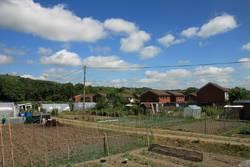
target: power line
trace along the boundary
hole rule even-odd
[[[159,68],[157,69],[163,68],[161,69],[166,68],[171,68],[188,67],[202,66],[217,65],[226,65],[237,64],[246,63],[250,63],[250,61],[232,61],[230,62],[221,62],[205,63],[192,64],[180,65],[167,65],[151,66],[131,66],[115,67],[105,67],[107,66],[100,67],[102,66],[96,67],[87,67],[90,69],[96,69],[113,70],[128,70],[132,69],[130,70],[142,69],[146,69]]]

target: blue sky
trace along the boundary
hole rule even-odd
[[[163,89],[173,89],[194,86],[199,87],[208,82],[216,82],[227,87],[240,86],[250,88],[250,62],[244,62],[240,64],[218,66],[214,65],[185,68],[184,67],[159,69],[155,68],[135,70],[135,68],[142,66],[177,65],[239,61],[250,61],[250,0],[212,0],[208,1],[188,0],[184,1],[151,0],[144,1],[138,0],[107,0],[103,1],[97,0],[86,1],[68,0],[63,1],[55,0],[1,0],[0,5],[0,72],[37,79],[52,80],[60,82],[82,82],[82,64],[87,65],[87,84],[110,86],[125,86],[140,87],[145,86]],[[113,70],[93,69],[103,67],[124,68]]]

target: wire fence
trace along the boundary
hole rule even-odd
[[[0,125],[1,152],[0,157],[0,163],[2,167],[13,166],[56,166],[80,162],[95,159],[113,154],[127,151],[136,148],[142,147],[147,144],[145,136],[140,136],[123,133],[117,133],[108,131],[100,130],[96,128],[93,129],[89,128],[75,126],[61,125],[53,127],[48,127],[41,125],[29,125],[25,124],[21,125],[9,125]]]

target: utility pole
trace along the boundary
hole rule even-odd
[[[86,112],[85,111],[85,92],[86,94],[85,90],[86,76],[86,65],[84,65],[83,71],[84,69],[83,74],[84,72],[83,81],[83,100],[82,113]]]

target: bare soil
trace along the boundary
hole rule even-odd
[[[104,158],[102,158],[108,161],[102,163],[99,158],[99,160],[91,161],[75,165],[75,166],[80,167],[91,167],[95,166],[102,167],[122,167],[120,166],[129,167],[147,167],[173,167],[171,166],[178,167],[186,167],[184,166],[191,167],[203,166],[206,167],[216,167],[214,166],[223,167],[232,167],[236,166],[244,160],[243,158],[218,154],[214,154],[205,152],[203,152],[204,158],[202,162],[194,162],[173,157],[150,152],[145,149],[140,149],[132,151],[122,154],[120,154]],[[123,163],[126,159],[128,163]]]

